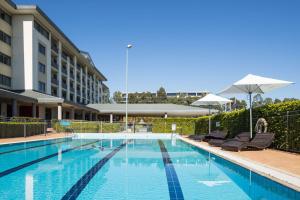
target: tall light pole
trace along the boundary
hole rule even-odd
[[[126,100],[125,105],[126,103],[125,108],[126,106],[125,111],[126,109],[125,113],[126,111],[125,124],[126,122],[125,127],[126,133],[128,130],[128,59],[129,49],[133,47],[132,46],[131,44],[128,44],[126,50],[126,68],[125,77],[126,75],[125,79],[126,83],[125,82],[126,88]]]

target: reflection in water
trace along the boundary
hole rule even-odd
[[[31,174],[27,173],[25,177],[25,199],[28,200],[33,200],[34,182],[33,181],[33,174],[29,173]]]
[[[61,162],[62,160],[62,148],[60,144],[58,147],[58,162]]]

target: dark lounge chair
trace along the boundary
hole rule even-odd
[[[208,143],[213,146],[219,146],[225,141],[227,133],[218,131],[219,132],[215,132],[212,136],[208,137],[206,137]]]
[[[220,131],[216,130],[218,131],[213,131],[205,136],[203,140],[203,141],[207,142],[213,139],[219,139],[223,140],[222,139],[224,140],[227,134],[226,132]]]
[[[229,141],[221,145],[222,149],[233,151],[238,151],[246,149],[251,149],[262,150],[268,148],[272,143],[274,139],[275,135],[274,133],[257,133],[252,140],[248,142],[238,141],[239,140],[233,141]]]
[[[187,138],[198,141],[202,141],[205,137],[205,135],[191,135]]]
[[[248,132],[244,132],[240,133],[233,138],[229,139],[212,139],[207,142],[212,146],[217,146],[219,147],[225,143],[237,141],[245,142],[249,142],[250,138],[250,133]]]

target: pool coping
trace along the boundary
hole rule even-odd
[[[273,168],[267,165],[262,164],[252,160],[243,158],[239,156],[237,156],[223,150],[204,145],[200,143],[181,136],[176,137],[194,146],[214,154],[222,158],[239,165],[245,168],[258,174],[268,178],[281,184],[285,186],[293,189],[299,192],[300,192],[300,178],[296,175],[288,173],[278,169]]]
[[[68,135],[70,136],[66,136],[51,138],[44,138],[38,139],[26,140],[16,141],[12,142],[0,143],[0,146],[5,145],[7,145],[21,143],[33,142],[42,141],[54,140],[58,139],[71,138],[74,136]]]

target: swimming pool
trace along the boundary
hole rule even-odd
[[[0,199],[102,199],[146,199],[223,199],[300,199],[300,193],[212,154],[179,140],[120,140],[72,139],[60,139],[0,146]]]

